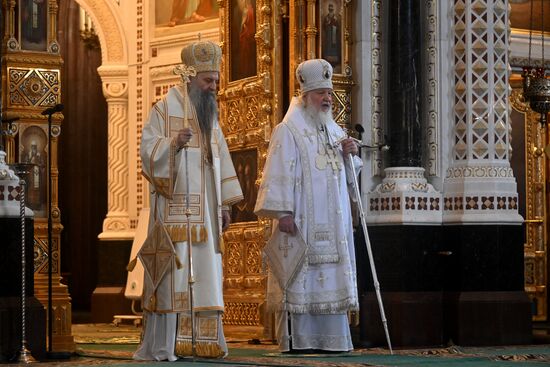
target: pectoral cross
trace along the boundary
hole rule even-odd
[[[283,255],[285,258],[288,257],[288,250],[293,248],[293,246],[292,245],[288,243],[288,236],[284,236],[284,239],[282,245],[279,246],[279,249],[283,251]]]
[[[326,158],[326,162],[331,165],[334,172],[336,172],[340,170],[340,166],[341,164],[338,158],[333,149],[328,149],[327,151]]]

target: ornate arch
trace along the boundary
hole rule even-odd
[[[128,48],[121,21],[117,15],[116,11],[111,7],[115,6],[112,1],[106,0],[75,0],[90,16],[97,27],[97,31],[101,47],[103,65],[114,64],[128,64]]]

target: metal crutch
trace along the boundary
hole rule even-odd
[[[362,228],[364,233],[365,243],[367,250],[373,279],[374,287],[378,303],[387,343],[391,354],[393,353],[391,342],[382,300],[381,295],[380,288],[372,252],[371,245],[367,229],[366,221],[361,198],[357,177],[353,165],[353,157],[350,152],[348,155],[348,160],[353,178],[353,182],[354,190],[359,210]]]

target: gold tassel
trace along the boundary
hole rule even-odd
[[[166,228],[172,242],[182,242],[187,241],[187,225],[181,226],[167,226]],[[208,237],[207,228],[203,225],[193,225],[191,229],[191,239],[194,244],[201,243],[206,241]]]
[[[182,226],[168,226],[167,230],[169,234],[172,241],[175,242],[180,242],[187,241],[187,229],[186,225]]]
[[[207,231],[205,227],[203,226],[201,226],[200,231],[200,238],[199,242],[205,242],[207,239]]]
[[[190,233],[191,232],[192,243],[196,243],[198,242],[198,238],[199,226],[197,225],[192,226]]]
[[[214,358],[218,358],[223,357],[225,353],[222,349],[217,343],[197,341],[195,344],[196,355],[200,357]],[[182,341],[176,341],[176,345],[175,349],[176,355],[181,356],[188,356],[192,355],[192,345],[191,341],[186,340]]]
[[[175,259],[176,266],[178,270],[183,268],[183,264],[181,263],[181,259],[180,261],[178,254],[177,256],[176,254]]]
[[[135,258],[129,262],[126,268],[126,269],[128,272],[132,272],[134,269],[137,263],[137,257]]]

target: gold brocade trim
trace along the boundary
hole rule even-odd
[[[166,229],[170,237],[173,242],[180,242],[187,241],[187,225],[186,224],[182,225],[165,225]],[[197,224],[191,226],[191,233],[192,237],[191,240],[193,244],[205,242],[208,237],[206,226]]]
[[[152,184],[153,182],[147,174],[146,174],[142,169],[141,174],[146,180]]]
[[[156,109],[160,116],[162,120],[165,120],[166,112],[166,108],[165,104],[166,104],[164,100],[162,100],[158,102],[160,103],[155,104],[154,107]],[[161,103],[163,106],[163,108],[160,107]]]
[[[195,348],[196,356],[210,358],[220,358],[225,355],[225,351],[221,348],[217,342],[195,341]],[[176,341],[175,352],[177,356],[192,356],[192,345],[191,341],[184,340],[186,341]]]
[[[142,310],[153,313],[162,314],[167,314],[177,312],[182,312],[180,311],[175,311],[172,309],[155,309],[145,304],[142,306]],[[194,307],[195,312],[212,311],[219,311],[224,312],[224,307],[214,306],[207,306],[203,307]],[[152,299],[150,297],[150,300],[154,301],[154,305],[156,308],[156,298]]]
[[[155,178],[153,183],[155,188],[156,192],[166,198],[170,198],[170,180],[166,178]]]
[[[224,307],[216,306],[203,306],[201,307],[195,307],[193,308],[196,313],[198,312],[211,311],[219,311],[223,312],[224,311]]]

